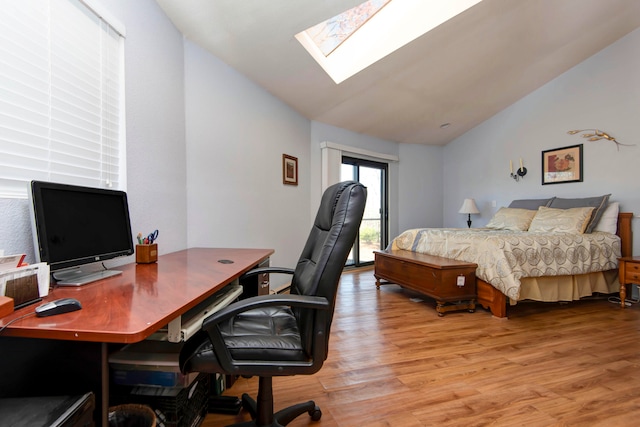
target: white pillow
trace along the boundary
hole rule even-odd
[[[604,211],[599,221],[595,226],[594,231],[600,231],[615,234],[617,230],[617,225],[619,210],[619,202],[613,202],[608,204],[607,208]]]
[[[520,208],[509,208],[501,207],[485,227],[495,229],[499,229],[517,231],[527,231],[531,222],[537,211],[536,210],[532,210]]]
[[[529,228],[528,232],[565,232],[582,234],[585,230],[593,212],[594,207],[583,207],[564,209],[549,208],[545,207],[540,207],[533,219]]]

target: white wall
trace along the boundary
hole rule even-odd
[[[585,197],[612,193],[611,200],[620,202],[622,210],[640,214],[640,200],[638,189],[640,178],[640,142],[638,138],[637,121],[640,107],[640,30],[636,30],[514,104],[446,146],[444,150],[444,226],[465,227],[464,215],[456,214],[464,198],[471,197],[476,199],[481,215],[472,217],[474,225],[485,225],[499,207],[508,205],[514,198],[537,198],[550,196],[571,197]],[[541,151],[581,143],[584,147],[584,182],[546,185],[541,185]],[[603,140],[592,142],[575,135],[567,135],[569,129],[598,128],[610,133],[621,142],[636,145],[617,149],[614,143]],[[518,164],[521,156],[529,172],[523,180],[516,182],[509,177],[509,160],[514,160],[514,169]],[[639,247],[638,219],[634,219],[635,247]],[[490,206],[495,199],[497,207]]]
[[[329,142],[361,149],[377,153],[397,156],[400,160],[389,162],[389,203],[390,207],[389,226],[390,239],[406,229],[420,227],[441,227],[443,223],[442,201],[443,197],[443,162],[443,147],[408,144],[400,144],[367,136],[318,122],[313,121],[311,125],[311,209],[312,221],[320,199],[321,187],[321,154],[320,143]]]
[[[414,228],[427,227],[443,227],[443,212],[442,208],[443,192],[443,147],[409,144],[400,144],[399,151],[399,192],[397,212],[400,231]]]
[[[187,217],[184,95],[183,41],[181,35],[153,0],[102,0],[106,9],[126,24],[127,34],[125,46],[126,110],[128,196],[133,234],[140,232],[147,234],[155,229],[159,229],[158,248],[161,254],[183,249],[187,246]]]
[[[0,250],[3,250],[6,255],[10,254],[23,253],[27,254],[26,262],[34,263],[34,247],[32,237],[29,206],[26,199],[8,199],[0,198]]]
[[[398,150],[400,144],[371,137],[322,123],[313,121],[311,125],[311,133],[310,148],[311,152],[309,169],[311,173],[310,197],[311,201],[310,219],[312,222],[320,202],[321,192],[321,152],[320,143],[325,142],[330,142],[346,146],[363,149],[372,152],[398,156]],[[399,193],[398,180],[399,162],[390,162],[388,167],[389,179],[389,203],[394,213],[389,217],[390,236],[395,237],[398,233],[398,218],[395,214],[395,208],[398,204]]]
[[[186,247],[186,170],[184,125],[183,46],[182,37],[153,0],[102,0],[105,9],[127,27],[127,37],[125,47],[126,85],[126,112],[128,191],[133,233],[142,232],[147,233],[156,228],[160,229],[159,246],[161,254]],[[0,199],[0,249],[5,249],[5,253],[26,253],[28,262],[34,262],[34,254],[27,199]],[[131,256],[116,263],[132,262]]]
[[[310,198],[309,144],[310,122],[280,101],[222,62],[193,43],[185,41],[186,110],[187,122],[188,246],[274,248],[275,252],[271,259],[272,266],[294,267],[308,235],[311,224],[309,220]],[[285,185],[282,178],[282,154],[298,157],[299,173],[297,186]]]

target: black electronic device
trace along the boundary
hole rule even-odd
[[[90,271],[84,271],[79,267],[122,256],[135,254],[126,193],[122,191],[79,186],[41,181],[32,181],[29,193],[36,261],[48,263],[53,277],[59,285],[79,285],[120,273],[116,270]]]
[[[64,298],[45,303],[35,308],[35,312],[37,317],[43,317],[55,315],[79,310],[82,308],[81,303],[77,299],[71,298]]]
[[[2,426],[23,427],[43,426],[56,427],[85,427],[94,425],[93,414],[95,407],[95,396],[91,391],[83,395],[64,395],[31,397],[30,395],[25,397],[0,398],[0,418]]]
[[[239,414],[242,408],[242,403],[241,399],[235,396],[225,396],[220,395],[216,396],[209,396],[208,412],[213,413],[227,414],[231,414],[235,415]]]

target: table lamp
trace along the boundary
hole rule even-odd
[[[480,212],[477,207],[473,198],[468,198],[466,199],[465,199],[462,206],[459,211],[459,213],[466,214],[468,214],[468,218],[467,223],[469,228],[471,227],[471,223],[472,223],[470,215],[473,214],[479,214]]]

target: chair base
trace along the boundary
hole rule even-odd
[[[249,412],[253,420],[251,421],[235,424],[227,427],[282,427],[287,425],[293,420],[299,416],[307,412],[313,421],[319,421],[322,415],[320,408],[312,401],[297,404],[283,409],[275,413],[273,411],[273,404],[272,381],[272,377],[259,377],[259,383],[258,400],[256,401],[246,393],[242,395],[242,402],[243,408]]]

